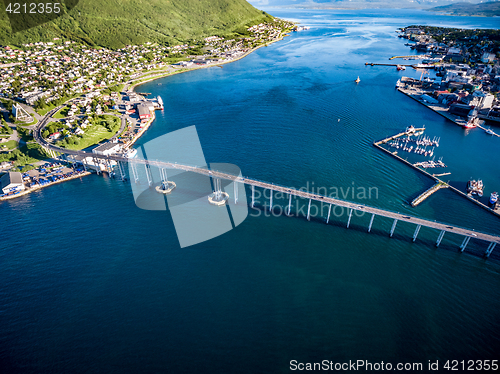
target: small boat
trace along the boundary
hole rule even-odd
[[[361,82],[360,81],[359,75],[355,81],[357,83]]]
[[[495,204],[498,200],[498,194],[497,192],[493,192],[490,196],[490,200],[489,200],[491,204]]]
[[[399,88],[401,86],[401,82],[399,78],[398,81],[396,83],[396,88]]]
[[[477,195],[480,197],[484,196],[483,195],[483,184],[482,180],[478,180],[477,185]]]
[[[477,127],[478,123],[478,119],[476,118],[472,118],[468,120],[469,121],[462,126],[465,128],[473,128]]]
[[[406,70],[406,67],[401,65],[397,65],[397,70],[400,71]]]
[[[492,128],[489,128],[485,130],[487,134],[492,135],[498,135],[492,130],[490,129]]]

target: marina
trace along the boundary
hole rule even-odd
[[[382,146],[383,145],[390,144],[402,137],[411,135],[425,131],[425,128],[407,128],[406,131],[397,134],[373,143],[374,146],[379,149],[418,171],[434,180],[438,184],[446,185],[453,191],[466,198],[495,215],[500,217],[500,207],[498,203],[491,206],[486,205],[476,199],[468,192],[466,193],[446,183],[438,178],[440,176],[445,176],[451,173],[431,174],[423,169],[429,168],[442,167],[446,167],[440,158],[437,162],[432,160],[413,164],[399,156],[396,152],[392,152]],[[433,144],[437,140],[432,140]],[[440,139],[438,139],[438,145]]]

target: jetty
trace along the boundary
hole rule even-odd
[[[420,168],[399,156],[397,152],[393,152],[381,146],[381,144],[384,144],[391,140],[404,135],[407,135],[407,132],[403,132],[379,141],[372,143],[375,147],[388,154],[409,166],[414,169],[427,176],[436,182],[440,182],[445,183],[445,182],[439,179],[437,175],[432,174]],[[477,200],[460,190],[448,184],[449,189],[464,197],[493,214],[500,217],[500,209],[493,209]],[[420,130],[426,130],[424,129],[415,129],[416,133]]]
[[[449,188],[448,184],[441,182],[437,182],[437,183],[428,189],[412,201],[411,204],[412,207],[416,207],[434,193],[438,191],[439,189],[444,188]]]
[[[430,55],[409,55],[407,56],[393,56],[388,59],[391,60],[399,58],[404,58],[417,60],[415,59],[421,59],[430,58]]]
[[[367,62],[366,61],[365,66],[391,66],[395,67],[400,66],[411,67],[415,68],[414,64],[395,64],[377,63],[371,63]]]

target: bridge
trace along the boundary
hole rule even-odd
[[[485,253],[486,258],[490,256],[496,245],[500,243],[500,236],[476,231],[471,229],[424,219],[366,205],[299,190],[254,179],[230,174],[201,167],[154,160],[147,160],[136,158],[130,158],[114,155],[101,155],[88,152],[64,149],[50,144],[41,136],[41,131],[49,119],[60,107],[49,112],[39,123],[33,133],[35,140],[45,149],[65,154],[92,158],[104,163],[115,161],[118,165],[119,170],[123,180],[125,176],[121,166],[122,163],[131,163],[135,165],[143,165],[147,169],[153,167],[165,169],[175,169],[204,175],[215,180],[220,179],[233,181],[235,188],[234,198],[237,202],[236,184],[240,183],[250,186],[252,191],[251,206],[255,206],[255,187],[270,191],[270,210],[273,210],[273,196],[276,191],[290,196],[286,214],[290,215],[292,197],[298,197],[308,200],[307,220],[310,220],[310,210],[312,201],[329,204],[328,215],[325,222],[329,223],[332,206],[339,206],[347,209],[349,213],[345,227],[349,228],[353,212],[363,212],[371,215],[367,232],[371,231],[376,216],[392,219],[392,226],[388,235],[392,237],[399,221],[414,224],[415,228],[412,238],[414,243],[422,226],[439,231],[435,245],[439,246],[446,233],[453,233],[464,237],[460,247],[461,253],[465,250],[471,238],[488,242],[489,244]],[[148,179],[151,174],[147,172]]]

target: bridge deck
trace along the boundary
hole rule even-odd
[[[334,205],[339,206],[357,211],[362,211],[371,214],[427,227],[446,232],[449,232],[490,242],[500,244],[500,236],[480,232],[470,229],[447,224],[419,218],[382,209],[320,195],[268,183],[248,178],[234,176],[229,174],[197,167],[168,162],[141,160],[143,159],[129,159],[117,156],[105,156],[87,152],[70,150],[56,147],[46,142],[41,135],[41,130],[50,116],[60,108],[56,108],[49,112],[46,116],[38,125],[34,135],[36,141],[45,147],[55,151],[69,154],[123,162],[131,162],[150,165],[163,168],[178,169],[197,173],[216,178],[230,180],[262,188],[280,192],[303,198]]]
[[[195,167],[173,163],[135,159],[134,158],[133,162],[159,167],[184,170],[222,179],[229,180],[283,193],[328,204],[331,204],[358,211],[362,211],[367,213],[411,223],[435,229],[441,231],[449,232],[490,242],[500,243],[500,236],[477,232],[471,229],[456,226],[415,217],[370,206],[351,202],[317,194],[276,185],[248,178],[240,177],[216,171]],[[121,161],[131,161],[122,159]]]

